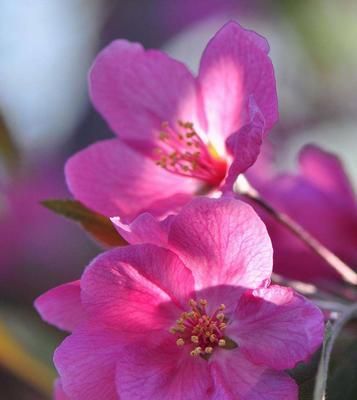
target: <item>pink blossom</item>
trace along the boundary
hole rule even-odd
[[[257,186],[266,199],[278,209],[285,212],[353,268],[357,268],[357,205],[354,192],[342,165],[337,157],[314,146],[308,145],[301,151],[299,159],[299,172],[295,174],[284,174]],[[262,214],[272,240],[274,249],[274,270],[290,278],[306,281],[319,281],[340,278],[319,256],[314,253],[303,243],[267,215]]]
[[[323,332],[323,318],[319,309],[291,289],[269,284],[272,268],[272,247],[265,226],[250,206],[235,199],[223,198],[219,199],[197,198],[182,208],[178,214],[161,223],[146,213],[128,227],[117,225],[133,244],[109,251],[97,257],[86,269],[79,283],[72,283],[68,291],[62,288],[47,292],[36,301],[36,306],[44,319],[58,326],[72,331],[56,351],[54,359],[65,393],[72,400],[134,400],[138,399],[193,400],[205,399],[218,400],[228,399],[253,400],[298,400],[297,385],[284,371],[295,366],[299,361],[308,359],[321,343]]]
[[[244,29],[234,21],[222,27],[208,44],[203,53],[197,78],[181,63],[156,50],[144,50],[140,44],[121,40],[114,41],[98,55],[91,70],[89,80],[91,98],[94,105],[106,120],[118,137],[114,139],[98,142],[70,158],[66,166],[67,183],[74,196],[88,207],[108,216],[119,215],[129,222],[142,212],[147,211],[156,216],[162,216],[178,209],[195,195],[230,190],[236,177],[254,163],[258,155],[264,134],[274,125],[278,118],[276,88],[272,63],[268,55],[269,47],[265,39],[253,32]]]

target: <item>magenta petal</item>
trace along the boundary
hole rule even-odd
[[[83,310],[80,298],[80,281],[75,281],[61,285],[48,291],[37,298],[34,305],[36,309],[45,321],[65,331],[72,331],[79,323],[83,317]]]
[[[270,279],[272,268],[272,246],[264,224],[250,206],[238,200],[229,198],[211,199],[202,197],[194,200],[184,207],[173,221],[169,234],[169,245],[192,271],[195,280],[196,290],[200,290],[220,285],[239,286],[245,288],[255,288],[261,285],[265,280]],[[236,301],[237,297],[230,299]]]
[[[68,185],[75,198],[82,202],[88,207],[107,216],[114,216],[119,215],[124,219],[132,219],[139,213],[147,210],[157,216],[172,210],[188,201],[191,197],[195,188],[195,184],[191,179],[180,177],[166,171],[157,165],[150,159],[133,150],[117,139],[98,142],[72,156],[67,162],[65,171]]]
[[[322,343],[324,328],[324,321],[323,314],[315,305],[289,288],[274,285],[267,288],[257,289],[253,291],[248,291],[241,297],[236,310],[234,321],[227,329],[227,335],[237,342],[244,353],[253,363],[266,365],[278,370],[292,368],[300,361],[307,361]]]
[[[174,216],[169,216],[163,220],[159,220],[148,213],[143,213],[136,218],[131,224],[126,224],[122,223],[119,217],[114,217],[110,219],[119,233],[125,240],[131,244],[145,244],[143,243],[153,244],[164,247],[167,247],[168,235],[169,229],[173,220]]]
[[[226,351],[218,360],[213,363],[211,368],[213,377],[215,382],[216,391],[211,400],[270,400],[298,400],[298,388],[295,382],[289,377],[285,373],[272,370],[263,366],[256,365],[252,363],[239,351]]]
[[[265,127],[268,131],[278,119],[278,110],[276,88],[272,63],[267,54],[268,47],[265,40],[254,32],[243,29],[240,25],[234,22],[229,22],[220,30],[208,44],[202,56],[199,74],[199,81],[202,88],[203,98],[208,125],[210,137],[220,136],[224,140],[243,126],[248,123],[247,115],[249,97],[253,97],[265,120]]]
[[[228,172],[228,173],[223,190],[227,190],[231,191],[238,175],[244,172],[251,166],[252,166],[257,159],[259,155],[265,128],[265,123],[262,115],[260,111],[257,107],[253,99],[251,98],[249,106],[249,110],[250,116],[248,124],[239,129],[239,131],[229,136],[226,142],[227,147],[233,156],[233,160]]]
[[[191,73],[183,64],[156,50],[149,50],[145,51],[141,45],[123,40],[116,40],[104,49],[98,56],[93,65],[90,75],[90,92],[93,103],[119,137],[146,152],[156,140],[162,123],[167,122],[176,127],[178,120],[189,121],[197,124],[198,106],[195,81]]]
[[[54,400],[69,400],[68,396],[67,396],[63,390],[62,384],[60,379],[57,379],[55,382],[54,396]]]
[[[340,196],[342,201],[349,202],[350,207],[355,209],[355,196],[348,178],[341,162],[337,157],[330,153],[325,151],[314,145],[306,145],[299,154],[299,159],[301,172],[305,179],[309,181],[324,192],[334,196]]]
[[[193,286],[193,278],[191,272],[186,268],[175,254],[168,250],[151,245],[134,245],[112,250],[98,256],[86,270],[81,280],[82,300],[85,309],[89,316],[109,328],[118,331],[130,341],[137,335],[147,335],[151,332],[167,332],[187,305],[188,299],[192,296]]]
[[[207,361],[190,356],[187,350],[177,347],[173,340],[173,346],[168,344],[155,348],[150,348],[138,345],[134,347],[130,346],[121,353],[117,365],[117,382],[118,394],[121,400],[140,400],[144,399],[167,400],[192,400],[211,399],[209,393],[212,389],[212,379],[210,378]]]
[[[100,399],[111,400],[118,400],[115,384],[115,368],[121,344],[119,338],[109,331],[100,331],[90,327],[86,326],[78,329],[71,335],[63,341],[61,345],[56,350],[54,358],[55,365],[60,375],[63,388],[70,399],[83,400],[96,400]]]

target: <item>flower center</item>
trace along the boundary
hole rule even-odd
[[[176,342],[177,346],[181,346],[190,345],[190,356],[201,356],[204,358],[208,358],[216,347],[226,347],[228,341],[232,342],[224,336],[224,331],[227,325],[227,320],[223,312],[225,305],[221,304],[213,313],[211,316],[207,315],[206,308],[207,304],[207,300],[201,299],[197,302],[192,299],[189,302],[191,309],[190,311],[182,313],[180,318],[176,321],[176,325],[170,329],[170,332],[177,336]]]
[[[154,156],[156,164],[170,172],[180,175],[192,177],[202,180],[213,186],[218,186],[225,176],[227,167],[226,161],[219,157],[213,146],[209,143],[205,143],[195,130],[192,123],[186,122],[178,121],[178,126],[176,130],[171,127],[167,122],[162,123],[162,128],[159,134],[159,145],[155,150]]]

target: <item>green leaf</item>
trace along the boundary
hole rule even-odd
[[[79,222],[82,226],[82,227],[99,241],[104,244],[113,247],[126,245],[127,243],[119,234],[115,229],[110,219],[89,209],[79,202],[74,200],[66,199],[57,199],[55,200],[46,200],[41,202],[45,207],[56,213],[75,221]]]

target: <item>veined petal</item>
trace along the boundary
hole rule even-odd
[[[213,293],[215,286],[224,298],[231,291],[224,288],[228,285],[233,288],[239,287],[244,288],[255,288],[261,286],[265,281],[270,279],[272,268],[272,249],[270,239],[263,223],[251,207],[245,203],[231,198],[211,199],[202,197],[194,200],[184,207],[172,222],[169,234],[169,246],[183,261],[185,265],[191,269],[194,277],[196,290],[201,290],[209,288],[211,297],[215,297]],[[217,301],[221,298],[220,304],[226,301],[217,294]],[[239,299],[235,296],[234,301]],[[227,299],[230,303],[232,299]]]
[[[296,293],[290,288],[273,285],[268,288],[263,288],[252,291],[247,291],[240,299],[231,324],[227,328],[227,335],[237,342],[242,352],[254,363],[265,365],[277,370],[292,368],[300,361],[307,361],[322,343],[324,328],[324,318],[320,310],[311,302]]]
[[[187,400],[210,399],[212,390],[212,379],[210,378],[207,361],[200,358],[193,357],[175,345],[171,345],[168,343],[156,348],[144,348],[140,346],[130,346],[123,351],[120,355],[117,366],[117,383],[118,393],[121,400],[140,400],[144,399],[167,400]]]
[[[215,393],[211,400],[282,400],[296,400],[298,397],[298,388],[295,382],[286,373],[275,371],[264,366],[254,364],[246,358],[242,352],[238,350],[229,351],[221,350],[220,359],[212,363],[211,369],[215,384]]]
[[[102,114],[116,134],[122,139],[144,152],[150,151],[157,140],[163,122],[167,122],[175,128],[178,120],[189,121],[199,126],[198,117],[200,108],[197,97],[196,83],[194,77],[183,64],[156,50],[144,50],[139,43],[131,43],[125,40],[116,40],[104,49],[97,57],[92,67],[89,78],[91,99],[98,111]]]
[[[147,336],[152,332],[167,332],[181,313],[187,308],[187,303],[193,292],[193,278],[190,270],[186,268],[177,256],[170,251],[153,245],[132,245],[109,251],[97,257],[86,270],[81,280],[81,292],[83,305],[89,317],[94,319],[108,328],[119,332],[130,341],[137,337]]]
[[[74,197],[90,208],[107,216],[115,216],[120,215],[125,221],[133,219],[137,214],[148,210],[156,216],[162,215],[182,205],[190,199],[196,187],[196,183],[191,179],[175,175],[166,171],[148,158],[133,150],[118,139],[100,141],[77,153],[68,160],[65,169],[67,183]]]
[[[95,329],[94,326],[85,326],[83,325],[75,330],[69,337],[67,337],[57,349],[54,356],[54,363],[60,375],[63,388],[69,399],[84,400],[96,400],[100,399],[113,400],[118,400],[115,384],[115,368],[121,346],[120,338],[111,331]]]

